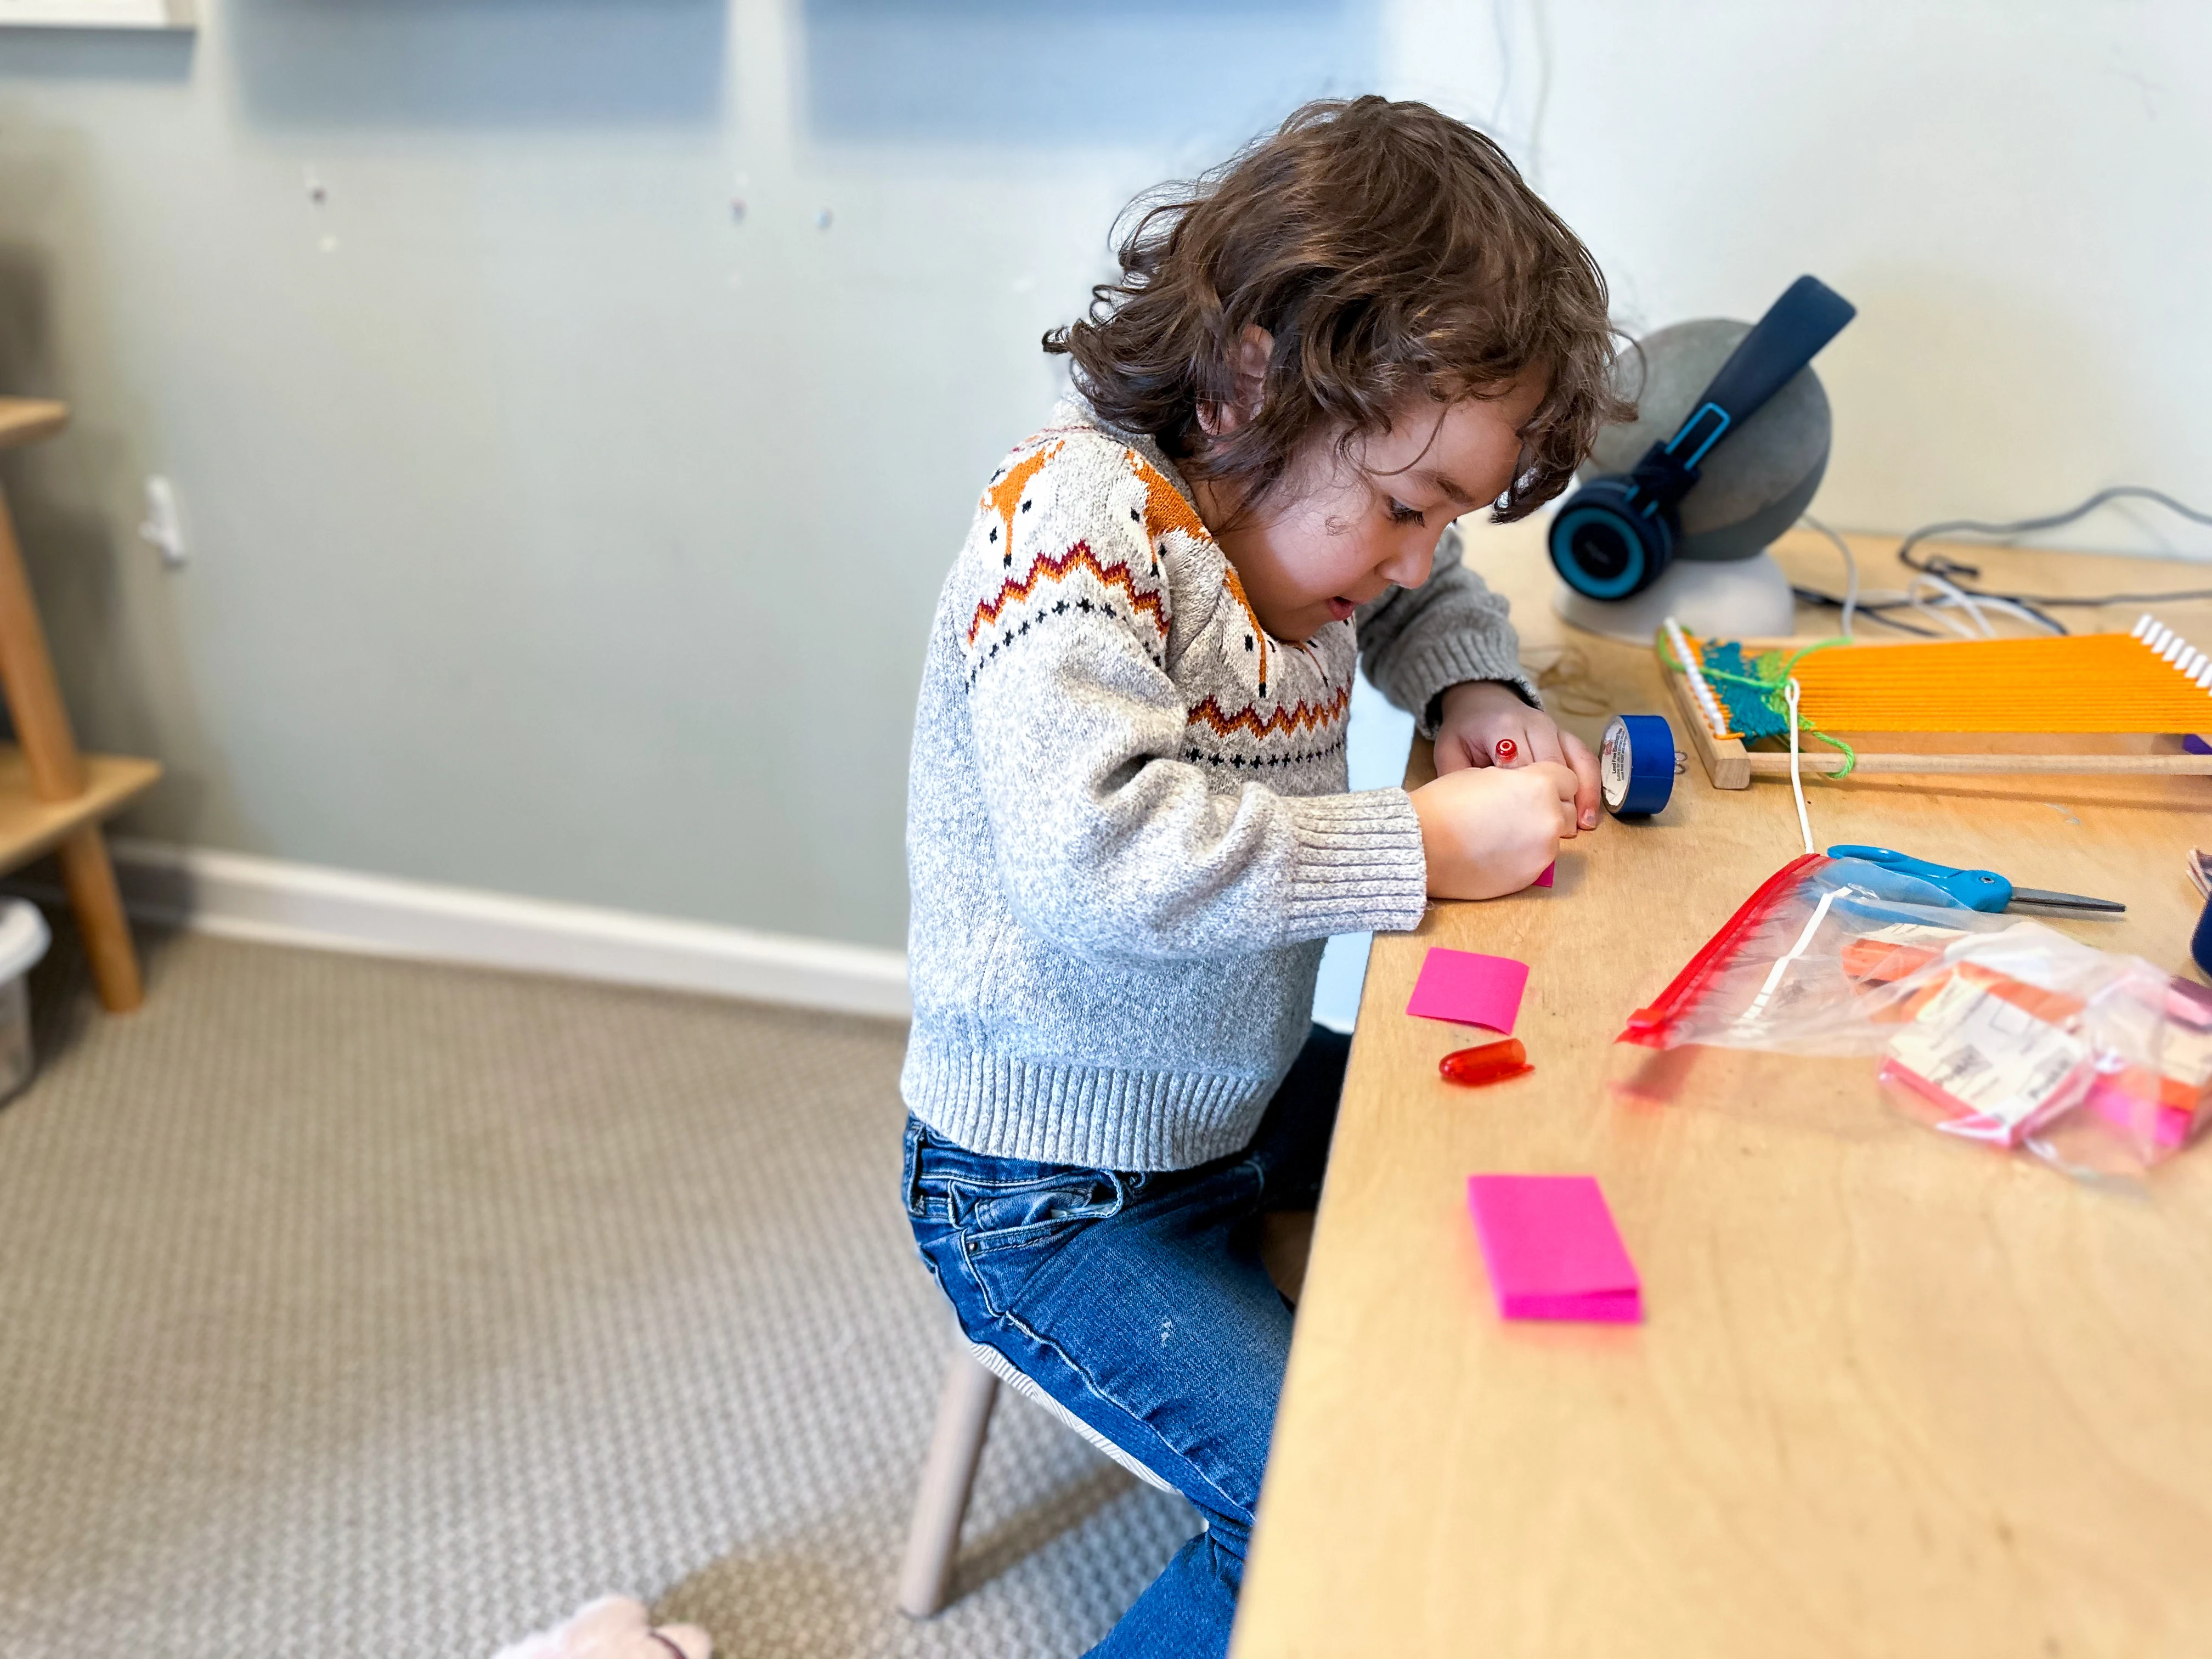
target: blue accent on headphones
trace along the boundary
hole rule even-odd
[[[1708,399],[1701,404],[1664,447],[1668,453],[1673,454],[1709,412],[1716,417],[1710,432],[1692,455],[1681,464],[1686,470],[1694,471],[1705,455],[1733,423],[1729,412]]]
[[[1623,599],[1649,585],[1654,576],[1653,560],[1664,561],[1667,550],[1652,532],[1666,530],[1637,509],[1637,486],[1632,479],[1613,476],[1594,480],[1574,495],[1555,518],[1549,532],[1554,563],[1560,563],[1559,548],[1603,546],[1605,556],[1578,559],[1577,574],[1570,579],[1579,590],[1601,600]]]
[[[1549,528],[1550,556],[1563,579],[1577,591],[1600,600],[1625,599],[1650,586],[1671,563],[1680,535],[1679,505],[1698,482],[1699,466],[1716,445],[1757,411],[1853,319],[1856,307],[1809,274],[1794,282],[1738,346],[1694,404],[1692,413],[1668,440],[1652,445],[1631,472],[1595,477],[1570,496]]]

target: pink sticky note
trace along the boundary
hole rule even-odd
[[[1538,887],[1549,888],[1554,886],[1554,876],[1556,866],[1555,863],[1547,865],[1542,872],[1535,878],[1531,885]]]
[[[1595,1179],[1586,1176],[1477,1175],[1468,1180],[1468,1200],[1502,1317],[1639,1323],[1643,1316],[1639,1282]]]
[[[1407,1012],[1415,1016],[1487,1027],[1509,1036],[1512,1031],[1528,976],[1528,964],[1511,958],[1436,947],[1428,951]]]

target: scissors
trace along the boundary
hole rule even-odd
[[[1996,872],[1983,869],[1963,869],[1915,859],[1887,848],[1844,843],[1827,848],[1830,858],[1855,860],[1882,866],[1929,882],[1968,908],[1988,913],[2002,912],[2016,902],[2055,910],[2086,913],[2119,914],[2126,908],[2121,902],[2015,885]]]

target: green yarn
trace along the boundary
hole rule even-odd
[[[1747,660],[1740,641],[1711,643],[1704,652],[1700,672],[1723,703],[1733,726],[1747,739],[1788,737],[1791,724],[1785,688],[1800,660],[1816,651],[1852,642],[1841,635],[1805,646],[1785,658],[1780,649],[1769,649]],[[1844,754],[1846,765],[1829,777],[1848,776],[1856,765],[1856,750],[1843,739],[1823,732],[1801,709],[1796,717],[1798,728]],[[1684,665],[1674,660],[1663,637],[1658,646],[1666,665],[1685,672]]]

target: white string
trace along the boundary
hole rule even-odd
[[[1798,681],[1794,675],[1786,682],[1785,693],[1789,713],[1790,768],[1790,781],[1805,851],[1808,854],[1815,853],[1816,849],[1811,830],[1800,771],[1798,710],[1801,693]]]
[[[1759,991],[1739,1022],[1747,1024],[1759,1016],[1778,987],[1791,963],[1805,954],[1826,914],[1843,890],[1832,887],[1826,889],[1791,951],[1775,962]]]

